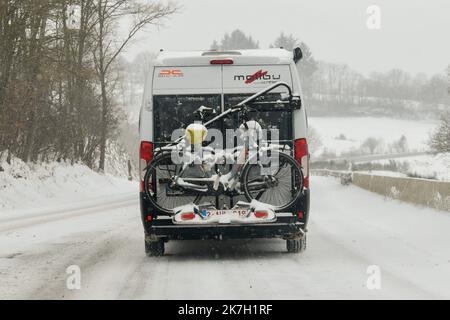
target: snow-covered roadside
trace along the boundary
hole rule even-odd
[[[32,209],[37,210],[58,206],[86,201],[92,201],[96,199],[121,195],[137,191],[137,183],[122,178],[118,178],[107,174],[103,175],[93,171],[85,165],[53,162],[40,164],[28,164],[18,159],[13,159],[9,165],[6,161],[0,161],[0,218],[13,215],[20,215]]]
[[[446,181],[450,181],[450,153],[443,153],[445,154],[429,155],[403,160],[408,163],[408,173],[410,176],[414,176],[426,178],[429,178]]]
[[[91,214],[73,215],[66,219],[48,220],[38,224],[34,223],[0,232],[0,299],[187,299],[340,299],[450,299],[450,259],[448,247],[450,240],[450,215],[444,212],[416,206],[389,199],[354,186],[342,186],[336,178],[312,177],[312,207],[308,236],[308,248],[303,254],[286,254],[285,242],[280,239],[266,239],[218,241],[169,241],[166,245],[167,256],[157,258],[146,258],[143,248],[143,233],[137,201],[119,208],[98,208]],[[82,272],[81,290],[68,290],[66,267],[76,264]],[[379,271],[380,286],[378,290],[370,290],[366,285],[374,265]]]
[[[387,160],[380,160],[370,161],[373,163],[388,165],[391,163],[395,163],[399,168],[403,168],[404,172],[400,173],[396,172],[395,174],[406,176],[424,178],[446,181],[450,181],[450,153],[443,153],[434,155],[430,154],[418,156]]]

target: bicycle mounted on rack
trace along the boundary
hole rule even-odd
[[[224,112],[216,116],[213,108],[202,106],[194,112],[200,121],[187,126],[185,134],[170,144],[155,150],[156,158],[147,166],[144,181],[146,195],[150,202],[161,211],[171,214],[177,207],[191,203],[198,204],[203,196],[215,196],[224,194],[228,196],[235,196],[244,195],[249,202],[256,200],[272,206],[279,211],[286,210],[299,199],[303,190],[303,174],[300,166],[296,160],[289,154],[290,146],[276,144],[261,140],[262,129],[258,122],[249,118],[248,114],[256,109],[263,110],[265,106],[271,105],[272,110],[274,105],[282,111],[286,111],[290,108],[301,108],[301,102],[300,97],[292,95],[291,88],[285,83],[279,82],[255,94]],[[243,143],[229,151],[223,150],[217,150],[208,146],[206,140],[208,132],[207,127],[216,122],[237,113],[242,121],[239,129],[240,137]],[[288,93],[283,100],[271,101],[260,101],[261,97],[279,87],[287,88]],[[231,170],[223,175],[218,166],[232,162]],[[162,190],[163,195],[159,197],[155,189]],[[171,206],[166,205],[168,199],[172,200]],[[210,115],[214,116],[211,120],[204,122]],[[174,207],[175,197],[179,199]],[[275,197],[272,193],[278,192]]]

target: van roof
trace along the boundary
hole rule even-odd
[[[212,50],[208,51],[174,51],[170,52],[162,51],[152,63],[156,66],[202,66],[211,64],[211,60],[224,59],[232,59],[234,65],[263,65],[286,64],[290,64],[293,60],[293,53],[284,49],[276,48],[271,49],[261,49],[239,50],[216,51]]]

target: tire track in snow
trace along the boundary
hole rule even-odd
[[[72,208],[68,208],[55,211],[45,212],[35,215],[31,214],[30,216],[23,216],[19,218],[12,218],[0,220],[0,233],[19,229],[55,221],[67,219],[80,216],[104,212],[104,211],[132,206],[136,204],[136,196],[127,196],[126,199],[114,200],[109,200],[108,202],[94,205],[83,205]]]
[[[120,248],[126,247],[129,251],[129,244],[123,241],[123,235],[139,235],[140,228],[139,221],[133,212],[132,216],[129,211],[117,210],[110,212],[100,212],[96,217],[100,222],[96,221],[101,227],[95,226],[96,231],[81,231],[57,238],[57,241],[45,239],[41,242],[23,250],[22,254],[16,258],[9,261],[10,267],[6,266],[5,276],[1,281],[7,284],[8,290],[4,292],[0,291],[0,297],[9,297],[21,299],[27,298],[36,299],[69,299],[76,295],[76,291],[69,291],[66,287],[66,268],[71,265],[80,265],[82,274],[82,284],[90,284],[86,281],[91,271],[97,269],[96,265],[107,264]],[[91,216],[74,216],[72,219],[53,221],[51,225],[56,225],[78,223],[82,225],[91,220]],[[110,224],[103,216],[116,218],[120,223]],[[4,265],[2,259],[0,259],[0,270]],[[26,231],[34,233],[33,227]],[[134,213],[137,208],[134,203],[133,209]],[[85,287],[87,292],[93,288]]]

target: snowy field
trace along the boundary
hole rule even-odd
[[[69,204],[88,199],[94,200],[97,198],[101,199],[128,192],[137,192],[137,183],[114,177],[110,175],[101,175],[80,164],[76,164],[72,166],[68,163],[60,163],[54,162],[37,165],[27,164],[17,159],[13,159],[10,166],[5,160],[0,163],[0,208],[0,219],[9,216],[18,216],[24,214],[31,209],[45,208]]]
[[[94,299],[98,298],[117,299],[131,298],[140,299],[305,299],[319,298],[382,299],[407,298],[450,299],[450,252],[447,247],[450,242],[450,215],[444,212],[413,206],[384,198],[353,186],[344,187],[334,178],[312,177],[312,210],[308,236],[308,249],[303,254],[287,254],[283,240],[203,241],[169,242],[166,247],[167,255],[161,258],[149,258],[144,255],[143,232],[140,220],[137,196],[127,201],[111,197],[108,208],[96,206],[84,210],[68,211],[49,217],[44,213],[32,219],[24,218],[0,222],[0,298]],[[72,265],[80,266],[81,273],[81,290],[68,290],[66,268]],[[370,266],[380,269],[380,289],[369,290],[366,284],[369,276],[367,271]]]
[[[438,123],[430,120],[419,121],[370,117],[309,117],[309,123],[319,134],[324,147],[328,152],[332,152],[339,156],[343,152],[347,152],[353,149],[358,149],[366,138],[371,137],[382,139],[384,145],[380,151],[387,151],[389,144],[399,140],[403,134],[407,139],[409,151],[427,151],[427,141],[431,133]],[[318,153],[323,152],[323,149],[316,152]],[[342,135],[345,139],[339,137]]]
[[[372,161],[372,163],[388,164],[394,162],[399,168],[403,168],[404,172],[399,173],[390,172],[392,175],[398,174],[398,176],[408,176],[441,180],[446,181],[450,181],[450,153],[431,155],[425,155],[388,160],[382,160]],[[389,172],[385,172],[386,176]]]

